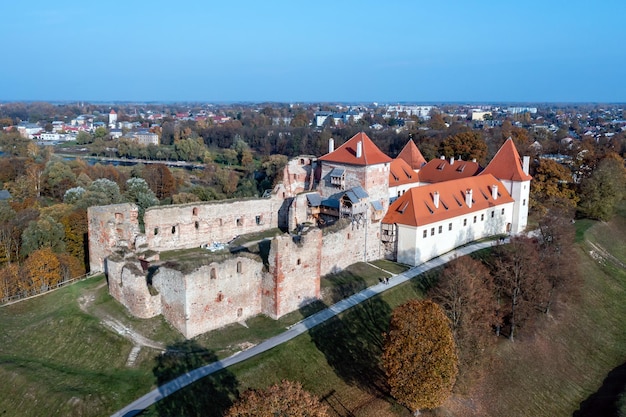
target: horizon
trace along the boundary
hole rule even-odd
[[[609,104],[626,102],[625,70],[626,54],[621,44],[626,35],[621,19],[626,13],[626,3],[614,0],[591,4],[582,1],[558,2],[527,1],[522,4],[492,4],[482,1],[470,4],[454,0],[441,3],[401,0],[383,6],[373,1],[335,3],[323,0],[311,5],[278,0],[268,4],[244,0],[236,5],[195,1],[182,5],[159,1],[148,3],[111,0],[104,5],[62,0],[51,4],[41,0],[5,4],[5,16],[0,34],[15,51],[0,69],[0,102],[207,103],[446,103],[450,104],[499,103]]]

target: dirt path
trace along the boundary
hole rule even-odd
[[[592,248],[589,252],[591,257],[599,262],[603,262],[608,261],[617,266],[621,268],[626,269],[626,265],[617,258],[610,253],[599,245],[588,240],[585,242]]]
[[[78,298],[78,303],[81,310],[88,314],[96,316],[100,320],[103,325],[116,333],[129,340],[133,343],[133,347],[130,352],[126,364],[127,367],[133,367],[142,347],[147,347],[162,351],[166,349],[162,343],[156,342],[146,337],[119,321],[105,314],[100,313],[96,310],[92,311],[89,308],[95,300],[97,291],[106,286],[106,281],[91,290],[87,291]]]

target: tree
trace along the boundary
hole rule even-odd
[[[545,209],[545,204],[551,200],[558,199],[569,204],[574,208],[578,201],[578,197],[573,187],[573,180],[571,171],[561,164],[553,160],[544,158],[540,158],[536,166],[531,187],[531,203],[534,208],[538,208]]]
[[[590,177],[585,178],[581,181],[579,194],[580,198],[580,202],[578,208],[580,213],[587,217],[604,221],[610,220],[615,211],[618,203],[623,199],[624,195],[626,179],[623,160],[610,157],[605,157],[592,172]]]
[[[153,191],[158,199],[161,200],[171,197],[176,190],[176,182],[169,168],[163,164],[150,164],[143,169],[142,176]]]
[[[82,145],[89,144],[93,142],[93,137],[88,133],[84,131],[79,131],[76,137],[76,142],[78,145]]]
[[[76,176],[68,165],[60,161],[56,161],[54,162],[49,162],[43,172],[44,181],[44,189],[47,194],[52,197],[60,200],[64,195],[65,191],[74,186],[76,182]]]
[[[510,327],[509,338],[513,342],[519,328],[539,310],[541,300],[545,300],[548,289],[546,279],[541,268],[541,263],[535,242],[531,238],[521,236],[512,238],[509,245],[502,245],[496,248],[495,277],[497,291],[500,297],[500,302],[502,319]]]
[[[0,300],[13,296],[18,294],[20,290],[20,283],[21,277],[19,265],[15,263],[9,263],[0,269]]]
[[[57,253],[61,253],[65,251],[65,233],[63,225],[57,222],[51,216],[42,216],[39,220],[30,222],[22,234],[22,243],[21,252],[22,256],[26,257],[41,248],[48,248]]]
[[[34,251],[24,262],[24,269],[25,273],[23,278],[26,290],[29,291],[39,292],[48,290],[52,286],[57,284],[61,279],[61,270],[60,263],[56,256],[49,247]]]
[[[404,405],[416,412],[422,409],[431,409],[440,406],[451,393],[458,373],[458,360],[454,341],[449,321],[441,307],[430,300],[412,300],[395,309],[392,313],[389,332],[385,337],[382,360],[391,390],[391,395]]]
[[[442,141],[439,150],[440,154],[449,158],[454,157],[454,158],[459,157],[463,160],[469,160],[476,159],[478,163],[482,164],[485,162],[488,148],[486,143],[479,132],[471,131],[467,131],[448,137]]]
[[[159,205],[159,201],[144,179],[140,178],[130,178],[126,183],[126,191],[124,195],[126,201],[137,204],[139,208],[139,219],[141,225],[143,222],[143,215],[148,207]]]
[[[548,315],[559,296],[566,296],[576,292],[579,287],[577,264],[578,257],[575,253],[574,243],[575,237],[575,227],[571,220],[573,216],[573,209],[560,205],[550,206],[539,222],[539,243],[538,247],[543,271],[548,283],[548,289],[545,299],[542,304],[543,311]]]
[[[275,384],[264,390],[258,390],[250,389],[244,392],[236,403],[226,412],[225,417],[273,417],[277,416],[286,417],[326,417],[330,416],[327,406],[320,402],[318,398],[303,389],[301,383],[284,380],[279,384]]]
[[[118,184],[115,182],[105,178],[99,178],[91,183],[85,192],[81,194],[80,198],[76,203],[79,207],[86,208],[92,206],[96,206],[114,204],[120,203],[122,200],[122,196]]]
[[[493,279],[488,269],[483,263],[468,256],[453,259],[443,271],[436,286],[430,290],[429,296],[443,308],[450,321],[454,338],[460,353],[460,359],[462,363],[469,364],[478,359],[492,332],[492,328],[500,323],[496,314],[497,307]]]

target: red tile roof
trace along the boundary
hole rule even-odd
[[[483,175],[411,188],[391,204],[382,222],[390,225],[394,223],[413,226],[420,226],[461,216],[503,204],[514,202],[503,184],[492,175]],[[472,204],[470,208],[466,203],[466,190],[472,190]],[[435,208],[434,199],[435,192],[439,192],[439,206]],[[494,185],[497,185],[498,198],[494,200],[492,194]]]
[[[477,175],[481,170],[480,166],[477,162],[458,160],[454,160],[451,164],[450,159],[433,159],[421,168],[419,172],[421,182],[430,183],[434,183],[465,178]]]
[[[524,181],[532,179],[532,177],[524,172],[522,161],[512,139],[508,138],[482,173],[480,174],[491,174],[502,180]]]
[[[426,161],[419,149],[417,147],[412,139],[410,139],[399,154],[398,154],[397,158],[401,158],[409,164],[413,170],[419,170],[422,166],[426,164]]]
[[[319,158],[322,161],[354,165],[371,165],[392,162],[391,158],[382,152],[364,132],[358,133],[333,151]],[[357,159],[357,149],[359,141],[361,144],[361,156]]]
[[[389,183],[389,187],[392,187],[406,184],[415,183],[419,182],[419,178],[418,173],[414,171],[411,167],[405,160],[398,157],[391,162],[390,166]]]

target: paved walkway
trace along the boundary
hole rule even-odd
[[[380,283],[365,289],[360,292],[308,317],[292,326],[288,330],[253,347],[224,359],[188,372],[146,394],[112,415],[112,417],[130,417],[138,414],[158,401],[194,382],[204,377],[260,354],[290,340],[306,332],[310,329],[362,302],[387,290],[410,280],[416,276],[447,263],[455,257],[463,256],[494,245],[497,241],[488,241],[470,244],[454,250],[390,278],[388,284]]]

